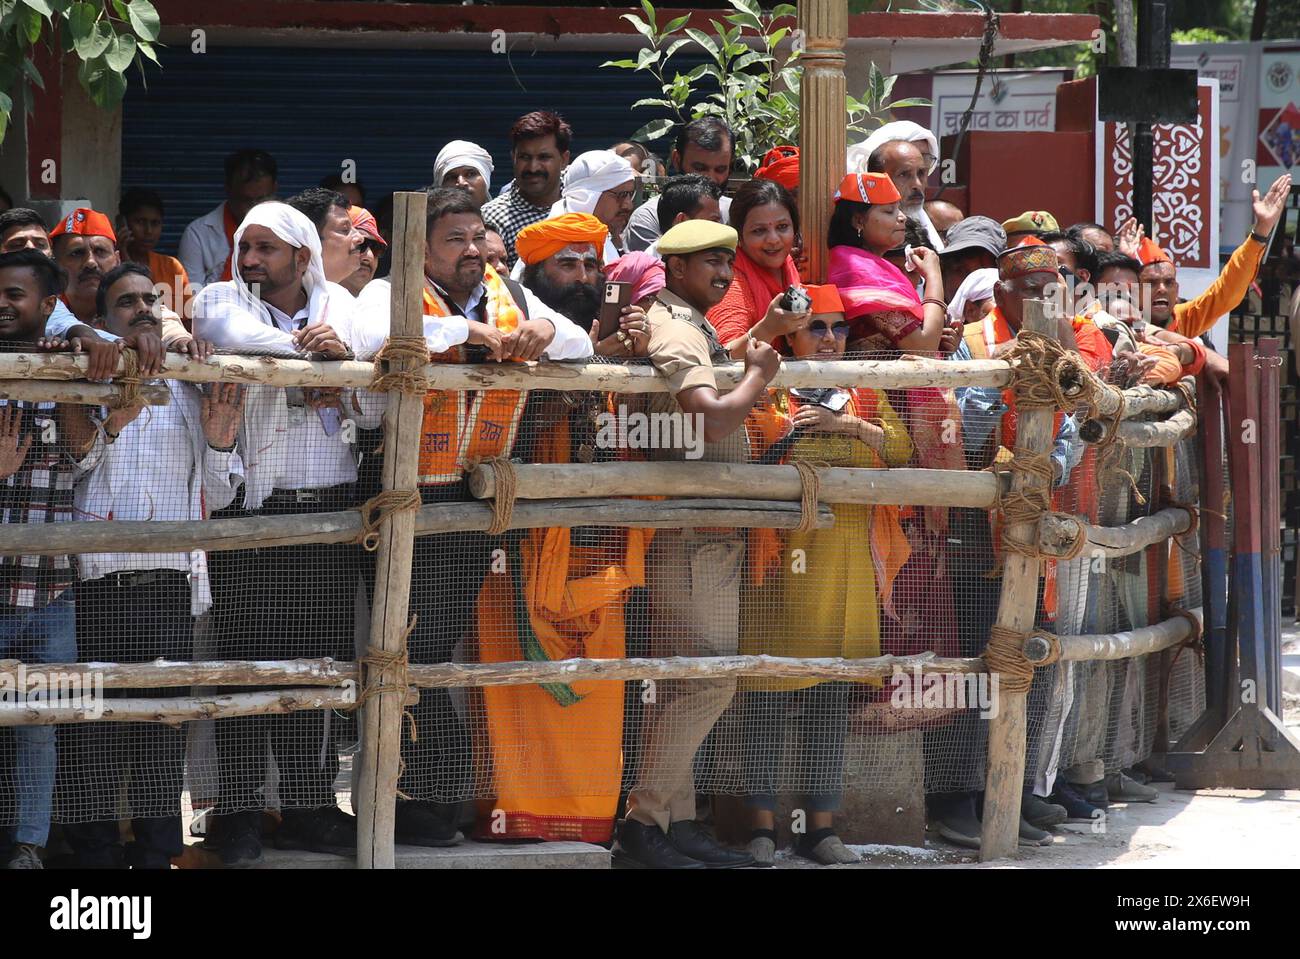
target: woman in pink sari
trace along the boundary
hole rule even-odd
[[[954,349],[961,329],[948,325],[938,256],[929,249],[913,250],[910,257],[925,280],[925,299],[921,298],[904,273],[883,258],[883,254],[902,245],[906,221],[898,206],[900,195],[886,175],[866,173],[846,175],[835,197],[835,208],[828,232],[830,259],[828,281],[838,287],[847,318],[855,325],[850,337],[854,349],[883,359],[896,358],[904,351],[931,357]],[[946,560],[947,508],[905,508],[902,524],[911,546],[911,556],[896,579],[892,607],[883,618],[882,646],[885,653],[907,655],[933,649],[940,656],[958,656],[957,624]],[[916,467],[965,470],[959,413],[952,393],[935,387],[888,391],[889,399],[912,435]]]

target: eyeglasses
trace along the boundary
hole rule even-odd
[[[635,196],[636,191],[634,190],[614,191],[605,191],[605,195],[614,199],[620,203],[624,203],[632,201]]]
[[[832,332],[837,339],[846,339],[850,331],[851,324],[847,322],[840,322],[832,324],[828,324],[823,321],[814,321],[809,324],[807,328],[809,332],[817,336],[824,336],[828,331]]]

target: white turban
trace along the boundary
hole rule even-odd
[[[899,140],[915,143],[925,142],[920,148],[931,156],[928,173],[933,174],[938,164],[939,156],[939,147],[935,135],[929,130],[912,121],[893,121],[880,127],[864,142],[849,146],[847,152],[847,172],[867,172],[867,165],[871,155],[880,147],[889,142]]]
[[[584,153],[575,158],[567,168],[561,197],[551,208],[549,216],[553,217],[569,213],[593,213],[601,194],[636,178],[636,172],[628,160],[609,150],[599,150]]]
[[[452,170],[468,166],[473,167],[479,171],[485,182],[490,183],[494,167],[491,155],[479,145],[469,141],[453,140],[445,145],[439,152],[435,160],[433,172],[433,182],[435,187],[441,187],[447,173]]]
[[[999,275],[997,268],[985,268],[976,270],[969,274],[958,287],[947,308],[949,319],[965,323],[964,312],[967,302],[978,302],[991,298]]]
[[[194,302],[195,332],[220,348],[255,348],[300,352],[290,334],[278,329],[265,303],[244,283],[239,266],[239,246],[244,233],[250,226],[263,226],[291,247],[309,249],[310,259],[302,285],[308,296],[309,323],[328,322],[330,291],[324,272],[320,239],[316,227],[304,214],[282,202],[264,202],[253,207],[234,234],[231,265],[233,281],[206,285]]]

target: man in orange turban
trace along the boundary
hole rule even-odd
[[[569,213],[526,226],[516,235],[516,249],[522,269],[519,280],[550,307],[562,314],[584,329],[592,328],[600,306],[603,276],[602,252],[607,233],[607,227],[592,214]]]
[[[569,245],[594,247],[599,262],[608,228],[592,214],[582,213],[566,213],[527,226],[516,235],[516,254],[527,265],[534,265],[558,253]]]

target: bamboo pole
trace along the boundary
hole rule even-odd
[[[395,868],[394,831],[395,802],[398,785],[405,690],[379,691],[364,705],[362,721],[362,747],[354,798],[357,803],[357,868]],[[370,648],[376,652],[405,656],[416,511],[403,511],[388,515],[381,523],[371,621]],[[394,194],[394,247],[391,296],[391,336],[422,336],[427,195],[422,192]],[[383,491],[416,490],[424,398],[402,392],[389,393],[383,422],[384,430]],[[418,361],[399,360],[393,362],[393,370],[416,368]]]
[[[1153,625],[1112,634],[1079,635],[1058,637],[1062,661],[1091,661],[1124,659],[1165,651],[1181,643],[1192,635],[1192,625],[1186,617],[1175,616]],[[1029,637],[1025,644],[1025,656],[1034,662],[1042,662],[1048,657],[1048,643],[1037,637]],[[1188,610],[1199,621],[1203,621],[1202,608]]]
[[[640,463],[570,464],[515,464],[516,496],[521,499],[613,496],[735,496],[748,499],[799,500],[803,494],[798,471],[794,466],[713,463],[709,462],[650,462]],[[918,469],[825,468],[820,473],[819,496],[821,502],[987,508],[996,502],[1000,479],[991,472]],[[484,463],[469,473],[470,493],[483,500],[495,496],[495,467]]]
[[[50,524],[0,524],[0,555],[59,555],[99,552],[171,552],[198,549],[212,551],[354,541],[362,528],[358,511],[222,519],[190,522],[103,521]],[[659,501],[615,498],[522,501],[515,504],[510,529],[523,529],[596,525],[642,528],[717,527],[795,529],[801,517],[798,503],[765,500],[691,499]],[[415,515],[415,535],[487,530],[492,523],[492,506],[481,501],[424,505]],[[820,508],[814,529],[830,528],[835,520],[829,507]]]
[[[1143,385],[1124,390],[1124,420],[1152,414],[1171,414],[1186,407],[1186,397],[1181,391]],[[1080,428],[1080,435],[1086,442],[1096,442],[1103,438],[1107,430],[1107,423],[1101,419],[1091,419],[1084,422]],[[1098,411],[1102,417],[1112,417],[1118,408],[1118,400],[1111,390],[1103,390],[1098,395]],[[1194,386],[1194,380],[1189,377],[1184,380]]]
[[[987,672],[982,658],[940,658],[929,652],[910,656],[884,656],[862,659],[773,657],[768,655],[618,659],[570,659],[546,662],[454,663],[409,666],[410,686],[418,688],[442,688],[515,685],[592,680],[625,681],[647,679],[709,679],[722,675],[855,680],[888,678],[895,670],[962,674]],[[133,664],[91,663],[23,665],[15,661],[0,661],[0,679],[16,689],[25,677],[39,669],[47,676],[75,674],[105,689],[142,689],[197,685],[232,686],[265,686],[284,685],[343,687],[360,679],[359,665],[325,660],[176,662],[166,661]]]
[[[125,698],[105,699],[86,694],[87,703],[75,706],[44,705],[33,703],[0,703],[0,727],[44,725],[106,721],[129,722],[158,722],[172,725],[195,720],[230,718],[242,716],[282,714],[302,710],[349,709],[356,703],[356,689],[353,685],[335,689],[307,688],[201,696],[158,698]]]
[[[1188,509],[1171,507],[1115,527],[1105,527],[1082,523],[1087,543],[1085,554],[1092,558],[1116,558],[1132,555],[1191,529],[1192,515]],[[1076,523],[1063,521],[1049,514],[1040,520],[1039,537],[1040,548],[1045,552],[1062,557],[1067,556],[1077,527]]]
[[[599,391],[629,394],[667,392],[667,384],[650,364],[618,365],[607,362],[536,362],[472,364],[428,364],[421,369],[434,390],[489,389],[545,389],[563,391]],[[1011,381],[1011,365],[1005,360],[944,361],[920,357],[904,360],[785,361],[772,385],[776,387],[867,387],[883,389],[925,387],[1006,387]],[[318,361],[281,357],[218,354],[202,362],[171,352],[165,356],[162,377],[191,382],[227,382],[281,386],[365,388],[373,381],[374,365],[370,360]],[[13,353],[0,355],[0,379],[68,381],[84,377],[87,359],[73,354]],[[730,363],[714,367],[721,388],[733,388],[743,375],[743,364]]]
[[[0,400],[15,400],[29,402],[46,402],[96,406],[118,405],[122,397],[122,389],[119,385],[82,382],[66,382],[11,378],[0,380]],[[170,401],[170,393],[164,386],[144,385],[139,388],[138,395],[149,405],[167,405]]]
[[[1172,447],[1196,431],[1196,417],[1193,411],[1185,409],[1178,411],[1165,420],[1154,422],[1124,422],[1120,424],[1118,431],[1119,440],[1129,447],[1137,448]]]
[[[803,72],[800,84],[800,210],[803,233],[803,248],[809,256],[809,282],[823,282],[828,268],[827,230],[831,213],[829,198],[833,195],[845,173],[846,141],[845,111],[846,91],[844,48],[848,34],[848,12],[845,0],[803,0],[798,5],[798,27],[804,37],[804,50],[798,62]]]
[[[1000,702],[998,712],[990,718],[986,786],[980,857],[984,861],[1011,856],[1017,849],[1027,733],[1027,693],[1007,690],[1003,685],[999,690]],[[1033,630],[1037,607],[1041,561],[1010,550],[1003,550],[1004,569],[996,625],[1022,634]],[[1049,450],[1053,439],[1054,412],[1050,409],[1020,410],[1017,431],[1017,445],[1033,456]],[[1025,300],[1022,328],[1056,338],[1055,316],[1049,317],[1044,300]],[[1013,473],[1013,490],[1042,485],[1044,481],[1030,473]],[[1009,535],[1031,541],[1035,532],[1029,524],[1018,524],[1003,531],[1004,542]]]

